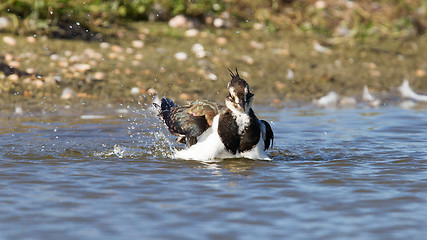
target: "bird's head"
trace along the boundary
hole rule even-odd
[[[252,106],[252,102],[254,94],[250,92],[248,83],[244,79],[240,78],[237,68],[235,74],[229,69],[228,69],[232,78],[230,82],[229,82],[227,86],[229,94],[226,99],[226,104],[228,108],[232,107],[242,112],[248,113]]]

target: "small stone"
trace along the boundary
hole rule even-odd
[[[193,45],[191,49],[193,53],[196,53],[204,51],[204,49],[203,45],[199,44],[201,43],[197,43]]]
[[[36,88],[40,88],[44,86],[44,82],[42,80],[38,79],[34,80],[32,83]]]
[[[143,54],[139,53],[138,53],[134,55],[134,59],[137,60],[143,60],[144,56]]]
[[[288,71],[286,77],[286,78],[290,80],[294,79],[294,73],[292,69],[288,69]]]
[[[225,21],[223,19],[219,18],[215,18],[213,22],[213,24],[216,28],[220,28],[225,26]]]
[[[61,67],[68,67],[69,65],[68,61],[64,60],[62,60],[58,62],[58,66]]]
[[[17,61],[11,61],[7,63],[9,64],[8,65],[11,67],[16,68],[14,69],[19,68],[21,67],[21,63]]]
[[[71,71],[76,72],[80,72],[82,73],[87,71],[91,69],[92,68],[91,65],[82,63],[78,64],[76,64],[70,67]]]
[[[261,50],[265,48],[264,44],[262,43],[257,42],[253,40],[250,41],[250,46],[255,49]]]
[[[327,7],[327,3],[324,1],[316,1],[315,6],[316,9],[325,9]]]
[[[24,112],[21,106],[16,106],[15,109],[15,114],[18,115],[23,115]]]
[[[205,51],[204,52],[204,47],[199,43],[197,43],[192,46],[191,50],[198,58],[202,58],[206,56],[207,55]]]
[[[183,15],[178,15],[170,19],[168,23],[169,27],[174,28],[193,28],[197,26],[195,25],[198,25],[196,21],[191,20],[191,19],[186,17]]]
[[[146,92],[148,93],[146,94],[153,95],[157,94],[157,91],[153,88],[149,88]]]
[[[187,60],[188,56],[187,53],[183,52],[178,52],[175,54],[175,58],[180,61],[182,61]]]
[[[108,58],[112,60],[117,59],[118,55],[117,53],[112,52],[108,54]]]
[[[119,53],[123,53],[124,52],[123,48],[117,45],[113,45],[112,47],[111,45],[111,50],[114,52]]]
[[[127,54],[133,54],[135,50],[133,48],[127,47],[129,48],[125,48],[127,49],[125,50]]]
[[[417,69],[415,73],[416,76],[419,77],[425,77],[426,75],[426,71],[425,71],[422,69]]]
[[[15,46],[17,44],[16,40],[12,37],[8,36],[4,36],[3,38],[3,42],[8,45],[13,46]]]
[[[131,44],[134,48],[143,48],[144,46],[144,42],[140,40],[133,40]]]
[[[216,39],[216,43],[219,45],[224,45],[228,42],[227,38],[223,37],[219,37]]]
[[[4,17],[0,17],[0,30],[9,28],[11,25],[11,23],[8,18]]]
[[[98,72],[100,71],[96,72],[95,71],[93,78],[94,76],[94,80],[96,80],[100,81],[105,79],[106,78],[106,74],[103,72]]]
[[[207,76],[207,78],[213,81],[215,81],[219,78],[214,74],[212,73],[208,73]]]
[[[68,100],[72,99],[76,97],[76,95],[75,91],[70,88],[66,87],[68,88],[63,89],[62,93],[60,98],[63,100]]]
[[[24,78],[22,81],[23,84],[26,85],[30,84],[32,82],[32,78],[30,77],[26,77],[28,78]]]
[[[28,36],[26,39],[27,42],[30,43],[35,43],[36,42],[36,38],[32,36]]]
[[[14,60],[14,56],[11,54],[5,54],[5,61],[8,62],[13,61]]]
[[[261,30],[266,28],[265,24],[261,23],[254,23],[253,28],[255,30]]]
[[[51,54],[53,55],[50,55],[50,60],[55,61],[59,60],[59,55],[55,54]]]
[[[7,79],[13,83],[17,83],[19,79],[19,76],[15,73],[13,74],[12,74],[7,77]]]
[[[140,65],[140,61],[134,60],[131,61],[132,66],[135,66],[136,67]]]
[[[106,42],[101,42],[100,44],[100,48],[106,49],[110,48],[110,44]]]
[[[81,57],[77,55],[74,55],[69,58],[69,62],[72,63],[81,62]]]
[[[199,34],[199,30],[195,29],[190,29],[186,31],[185,34],[186,37],[194,37],[198,35]]]
[[[85,49],[83,52],[83,54],[89,58],[94,59],[100,60],[104,57],[103,56],[101,53],[94,51],[96,50],[90,49]]]
[[[60,77],[58,76],[46,76],[44,79],[45,84],[49,85],[52,84],[57,84],[55,83],[60,82]]]
[[[72,54],[72,52],[68,50],[66,50],[65,52],[64,50],[64,54],[66,57],[70,57]]]
[[[245,56],[242,56],[242,60],[248,64],[251,65],[254,63],[254,59],[251,57],[247,55],[243,55]]]
[[[140,92],[140,88],[136,87],[133,87],[130,91],[131,95],[135,95],[133,96],[139,95],[141,91]]]
[[[30,74],[35,74],[36,72],[35,68],[28,68],[27,67],[26,72]]]
[[[280,48],[276,48],[272,50],[273,53],[278,55],[289,56],[290,54],[288,49]]]
[[[279,81],[277,81],[276,80],[275,85],[278,90],[282,90],[287,86],[285,84]]]
[[[180,99],[186,101],[190,100],[191,98],[191,96],[189,94],[185,93],[181,93],[179,96]]]

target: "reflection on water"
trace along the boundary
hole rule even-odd
[[[60,112],[14,116],[0,120],[0,239],[73,239],[102,238],[129,239],[133,238],[162,239],[256,239],[293,237],[291,239],[422,239],[427,233],[424,220],[427,215],[427,149],[425,144],[427,133],[427,109],[405,110],[394,107],[372,109],[322,110],[304,107],[262,112],[260,116],[271,121],[276,135],[274,148],[270,153],[273,161],[261,161],[234,159],[204,162],[171,159],[171,151],[178,147],[166,130],[150,111],[131,107],[120,111],[110,110],[82,112],[64,109]]]

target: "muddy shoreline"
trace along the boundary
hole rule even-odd
[[[228,69],[238,68],[243,78],[247,80],[256,95],[256,101],[261,104],[282,104],[287,101],[311,102],[332,90],[343,96],[360,97],[364,85],[368,85],[372,92],[378,95],[398,95],[396,89],[405,78],[409,80],[412,87],[421,93],[427,93],[427,62],[425,58],[427,47],[424,37],[408,39],[375,39],[362,42],[352,39],[327,39],[310,35],[281,32],[272,33],[266,29],[210,29],[190,31],[186,29],[171,29],[164,23],[136,23],[124,33],[124,38],[111,39],[107,42],[91,42],[76,40],[50,39],[44,36],[17,36],[0,33],[1,48],[0,61],[30,75],[1,75],[0,100],[1,105],[28,101],[37,102],[44,99],[55,102],[80,101],[126,102],[135,100],[150,101],[153,94],[166,95],[180,102],[201,98],[222,101],[226,93],[226,85],[229,80]],[[70,94],[64,97],[64,88]]]

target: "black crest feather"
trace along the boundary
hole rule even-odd
[[[229,73],[230,71],[230,76],[233,78],[238,77],[236,78],[240,78],[237,68],[236,66],[236,74],[234,74],[228,67]]]

